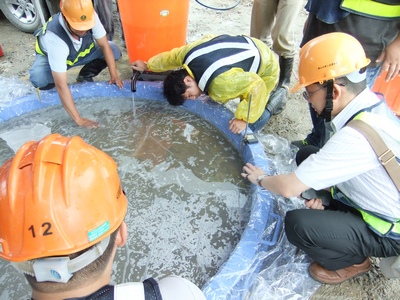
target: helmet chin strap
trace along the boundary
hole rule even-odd
[[[62,283],[67,283],[74,273],[82,269],[93,262],[104,253],[110,241],[110,236],[108,236],[79,256],[71,260],[68,256],[58,257],[50,257],[20,262],[13,262],[12,265],[18,270],[25,274],[35,277],[38,282],[48,281]]]
[[[326,120],[326,122],[330,122],[331,120],[331,114],[333,107],[333,87],[334,81],[331,79],[326,82],[327,89],[326,102],[324,110],[317,116]]]

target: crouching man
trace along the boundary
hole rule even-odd
[[[332,198],[329,204],[322,205],[322,199],[315,198],[305,203],[307,209],[299,209],[288,212],[285,219],[285,229],[288,240],[311,257],[314,261],[309,267],[309,274],[320,283],[336,284],[365,273],[371,269],[370,257],[400,256],[400,198],[398,177],[391,176],[385,167],[393,167],[398,175],[400,152],[400,121],[380,98],[367,87],[365,67],[370,64],[361,45],[353,36],[338,32],[320,36],[307,43],[300,50],[299,73],[299,82],[292,91],[305,88],[303,95],[319,116],[325,119],[326,140],[322,148],[311,146],[305,146],[298,151],[296,159],[298,167],[293,173],[270,176],[258,167],[248,164],[244,168],[242,176],[268,190],[285,197],[293,197],[310,188],[317,190],[327,189],[331,191]],[[390,149],[389,154],[378,157],[365,135],[353,127],[355,122],[371,126],[382,140],[381,145],[385,144]]]

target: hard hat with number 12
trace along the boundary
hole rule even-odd
[[[68,255],[88,248],[108,236],[120,226],[124,219],[127,209],[127,200],[122,190],[116,164],[112,158],[102,151],[86,143],[79,137],[68,138],[57,134],[53,134],[45,137],[38,142],[28,142],[19,149],[13,158],[5,162],[0,168],[0,257],[10,261],[17,262],[46,257]]]

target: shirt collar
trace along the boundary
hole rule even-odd
[[[336,131],[340,129],[345,126],[349,119],[356,113],[361,110],[371,106],[379,102],[380,101],[376,94],[367,87],[358,95],[352,100],[350,102],[338,115],[333,118],[332,122],[334,127]]]

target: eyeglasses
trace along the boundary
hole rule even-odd
[[[306,91],[308,90],[303,91],[302,95],[304,99],[308,101],[313,94],[323,89],[324,88],[326,88],[326,85],[323,86],[315,91],[311,92]]]
[[[302,95],[304,99],[308,101],[312,95],[320,90],[322,90],[322,89],[327,87],[327,85],[323,85],[323,86],[315,91],[311,92],[306,91],[308,90],[303,91]],[[345,84],[339,83],[334,83],[340,86],[345,86]]]

